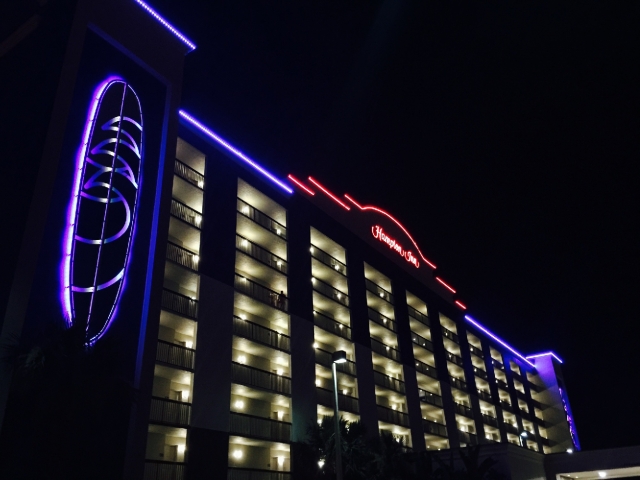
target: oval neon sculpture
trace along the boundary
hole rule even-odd
[[[92,344],[102,337],[114,319],[125,281],[130,260],[139,195],[143,154],[143,125],[140,101],[132,87],[121,77],[109,77],[96,88],[92,97],[79,150],[76,159],[71,199],[69,203],[61,269],[63,312],[68,325],[84,325],[86,332],[86,344]]]

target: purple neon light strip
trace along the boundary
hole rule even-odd
[[[529,355],[525,358],[530,359],[534,359],[540,357],[547,356],[551,356],[556,359],[560,364],[564,363],[562,359],[552,351],[547,351],[549,352],[538,353],[540,354]]]
[[[237,157],[248,164],[281,188],[291,194],[295,192],[293,190],[289,185],[266,170],[256,162],[245,155],[245,154],[228,143],[207,127],[183,110],[179,110],[179,115],[184,119],[197,128]]]
[[[506,348],[525,362],[532,367],[535,368],[535,365],[505,342],[485,328],[472,318],[468,315],[464,315],[466,320],[471,323],[500,344]]]
[[[160,15],[151,7],[148,4],[141,0],[134,0],[138,4],[157,20],[166,28],[170,31],[179,39],[186,45],[190,48],[190,52],[196,49],[196,45],[192,42],[185,36]]]

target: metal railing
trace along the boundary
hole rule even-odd
[[[312,280],[312,285],[314,290],[331,299],[345,306],[349,307],[349,299],[348,295],[341,291],[328,284],[317,278],[313,277]]]
[[[473,414],[472,409],[468,406],[454,402],[454,408],[455,412],[461,415],[471,418],[473,418]]]
[[[502,387],[504,389],[508,389],[508,385],[506,381],[496,378],[495,381],[498,386],[498,387]]]
[[[150,416],[150,421],[160,423],[182,426],[187,426],[190,424],[191,404],[157,397],[151,397]]]
[[[186,369],[193,370],[195,365],[195,350],[186,347],[161,340],[158,341],[156,356],[156,361]]]
[[[436,379],[438,378],[436,368],[429,365],[421,361],[416,359],[415,361],[416,367],[416,371],[420,372],[433,378]]]
[[[493,402],[493,399],[490,393],[483,390],[478,389],[478,396],[479,398],[488,402]]]
[[[373,293],[377,296],[383,299],[389,303],[394,305],[394,296],[389,292],[372,281],[365,278],[366,289]]]
[[[407,427],[410,425],[409,420],[408,414],[382,406],[377,405],[378,416],[378,420],[381,421]]]
[[[430,321],[428,316],[424,314],[412,307],[411,306],[407,306],[408,310],[408,315],[413,318],[417,320],[427,326],[430,326]]]
[[[374,370],[374,381],[376,385],[396,391],[396,392],[404,394],[405,392],[405,386],[404,382],[398,379],[393,378],[380,372]]]
[[[347,268],[345,264],[321,249],[316,246],[312,244],[310,250],[312,257],[318,260],[324,264],[330,267],[337,272],[345,276],[347,275]]]
[[[289,442],[291,434],[291,423],[284,422],[256,416],[234,412],[230,413],[230,433],[245,436],[283,442]]]
[[[169,241],[167,247],[166,258],[171,261],[194,271],[198,271],[199,256],[195,253]]]
[[[488,378],[486,371],[476,367],[474,367],[474,374],[478,377],[487,380]]]
[[[186,464],[182,463],[150,460],[145,460],[144,476],[143,477],[144,480],[186,480]]]
[[[346,411],[358,414],[359,412],[358,398],[339,393],[338,398],[339,410]],[[329,407],[334,408],[334,395],[333,390],[324,389],[320,387],[316,387],[317,395],[317,400],[319,404]]]
[[[512,406],[509,402],[502,400],[500,400],[499,403],[500,407],[510,412],[512,412],[513,411]]]
[[[233,316],[233,332],[234,334],[283,351],[290,352],[290,337],[273,330],[247,320],[244,320],[237,316]]]
[[[478,348],[470,344],[469,343],[469,348],[471,353],[479,357],[484,359],[484,354],[481,349]]]
[[[413,343],[422,347],[432,352],[434,351],[433,347],[433,343],[429,340],[415,333],[411,333],[412,341]]]
[[[455,377],[450,377],[450,385],[466,392],[467,390],[467,386],[466,382],[462,380]]]
[[[204,190],[204,175],[198,172],[194,169],[177,159],[176,158],[174,165],[174,173],[183,179],[202,190]]]
[[[236,290],[275,308],[288,312],[288,299],[277,292],[255,282],[241,275],[237,274],[236,273],[234,285]]]
[[[442,397],[433,393],[426,391],[422,389],[418,389],[419,393],[419,397],[422,402],[431,404],[437,406],[442,407],[443,405]]]
[[[400,352],[394,348],[385,345],[379,341],[375,339],[371,338],[371,347],[372,351],[382,355],[393,360],[400,362]]]
[[[374,322],[394,332],[397,332],[396,322],[387,317],[373,309],[369,307],[368,310],[368,318]]]
[[[457,334],[448,329],[443,326],[442,327],[442,332],[443,336],[457,343],[459,343],[459,338]]]
[[[245,238],[236,234],[236,248],[243,253],[276,270],[286,275],[288,271],[288,264],[285,260]]]
[[[172,198],[170,210],[170,214],[179,219],[199,229],[201,228],[202,218],[202,214],[181,202]]]
[[[464,367],[464,362],[462,358],[455,354],[450,352],[446,352],[447,358],[447,360],[459,366]]]
[[[468,445],[477,445],[478,443],[477,435],[471,433],[458,430],[458,433],[459,441]]]
[[[498,422],[496,418],[494,417],[483,413],[482,416],[484,423],[495,427],[498,428]]]
[[[315,359],[317,363],[331,369],[332,361],[332,354],[326,351],[316,347],[315,352]],[[348,360],[345,362],[336,364],[337,370],[344,373],[354,376],[356,376],[356,365],[352,360]]]
[[[227,471],[227,480],[291,480],[291,472],[285,472],[268,470],[248,469],[229,467]]]
[[[256,387],[288,395],[291,395],[291,379],[286,377],[235,362],[232,362],[232,382],[239,383],[244,385]]]
[[[163,289],[161,305],[164,309],[192,319],[196,319],[198,310],[198,301],[189,297],[165,288]]]
[[[513,434],[518,435],[519,435],[519,433],[517,425],[514,425],[505,421],[503,421],[503,425],[506,431]]]
[[[264,213],[240,199],[238,197],[237,202],[237,208],[238,212],[271,232],[284,239],[287,239],[287,231],[286,227]]]
[[[324,330],[339,336],[347,339],[351,339],[351,329],[347,326],[316,311],[315,310],[313,315],[314,319],[314,324]]]
[[[430,420],[424,419],[422,421],[423,429],[424,433],[436,435],[447,438],[447,430],[445,426]]]

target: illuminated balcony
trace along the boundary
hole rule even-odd
[[[156,361],[172,366],[192,370],[194,369],[195,355],[195,350],[190,348],[161,340],[158,340],[156,355]]]
[[[495,379],[495,382],[497,386],[504,389],[508,389],[508,385],[507,382],[499,379]]]
[[[357,398],[339,393],[338,396],[338,403],[339,411],[344,411],[359,415],[359,406]],[[326,388],[316,387],[317,397],[318,404],[332,408],[334,407],[334,395],[333,390],[325,389]]]
[[[464,362],[462,358],[457,355],[451,353],[447,353],[447,360],[461,367],[465,366],[464,365]]]
[[[247,386],[259,388],[287,395],[291,395],[291,378],[269,372],[253,367],[235,362],[232,362],[232,382]]]
[[[458,431],[458,437],[461,444],[461,445],[464,444],[464,446],[469,445],[478,445],[478,440],[477,435],[476,435],[472,433],[459,430]]]
[[[274,420],[252,415],[232,412],[230,415],[230,433],[243,436],[281,442],[289,442],[291,433],[291,423]]]
[[[422,419],[423,430],[425,434],[435,435],[446,438],[447,436],[447,431],[446,426],[426,419]]]
[[[203,175],[184,163],[177,159],[176,159],[174,163],[174,174],[178,176],[187,182],[203,191],[204,189],[204,175]]]
[[[187,429],[154,424],[150,424],[148,428],[146,451],[145,456],[150,475],[158,471],[176,471],[179,467],[172,468],[172,465],[180,464],[184,465],[186,445]],[[160,480],[164,480],[165,477],[154,477]],[[158,467],[154,469],[154,465]]]
[[[493,402],[492,396],[491,395],[489,391],[481,390],[479,387],[477,393],[479,398],[488,402]]]
[[[162,308],[167,310],[192,319],[197,319],[198,304],[197,300],[168,289],[164,289],[162,295],[162,300],[161,304]]]
[[[459,344],[459,338],[457,334],[448,329],[444,327],[442,327],[442,332],[443,336]]]
[[[375,297],[379,298],[393,305],[394,303],[394,296],[390,292],[368,279],[365,279],[365,284],[367,290],[375,295]]]
[[[287,480],[291,478],[289,473],[291,456],[289,443],[273,441],[230,434],[228,451],[229,455],[227,479],[240,480]],[[213,475],[212,479],[220,476]]]
[[[377,386],[383,387],[394,391],[403,394],[405,393],[405,386],[404,382],[398,379],[391,377],[380,372],[374,370],[374,381]]]
[[[472,410],[469,406],[457,403],[454,402],[454,408],[455,412],[459,414],[467,417],[473,419],[473,414]]]
[[[286,241],[287,235],[287,231],[286,227],[272,218],[239,198],[237,200],[237,206],[238,212],[258,225],[271,232]]]
[[[450,382],[451,386],[463,391],[467,393],[468,389],[466,382],[454,377],[450,377]]]
[[[432,352],[434,351],[433,344],[431,341],[415,333],[412,333],[411,335],[413,343],[422,347]]]
[[[282,258],[276,255],[245,238],[240,235],[236,235],[236,246],[237,250],[280,273],[286,275],[288,270],[288,263]],[[263,277],[260,275],[253,275],[258,276]]]
[[[482,415],[483,421],[486,424],[497,428],[498,427],[498,423],[497,419],[489,415],[483,413]]]
[[[330,369],[333,362],[331,353],[321,349],[317,348],[315,350],[315,362]],[[356,364],[350,360],[345,361],[347,362],[340,363],[336,363],[337,371],[353,376],[356,376]]]
[[[321,249],[315,245],[311,245],[310,252],[312,257],[325,265],[329,267],[334,271],[344,276],[348,275],[347,274],[347,269],[346,264],[337,259]]]
[[[287,352],[290,352],[290,337],[281,333],[258,324],[241,318],[237,316],[233,316],[233,333],[236,335],[273,348]]]
[[[291,480],[291,473],[267,470],[238,468],[234,467],[229,467],[227,475],[227,480]]]
[[[189,426],[191,411],[191,404],[163,398],[153,397],[152,396],[150,410],[150,422],[154,423],[177,426]]]
[[[504,421],[503,420],[503,425],[506,431],[515,435],[519,435],[519,433],[517,425]]]
[[[166,258],[170,261],[196,272],[198,271],[199,257],[197,253],[191,251],[171,242],[168,242],[167,249]]]
[[[474,367],[474,374],[478,377],[487,380],[488,378],[488,376],[486,372],[476,367]]]
[[[279,293],[255,282],[241,275],[237,274],[236,273],[234,285],[237,291],[272,307],[285,312],[288,312],[288,298],[281,298]]]
[[[428,316],[420,312],[414,308],[410,306],[407,306],[408,310],[409,317],[416,320],[424,325],[429,327],[430,325],[430,321]]]
[[[341,337],[347,339],[351,339],[351,329],[346,325],[318,312],[319,311],[314,311],[313,317],[314,319],[314,324],[325,331]]]
[[[381,326],[395,333],[397,329],[395,321],[394,321],[375,310],[371,308],[368,308],[368,318],[376,324]]]
[[[170,214],[176,218],[179,219],[195,228],[200,229],[202,222],[202,214],[194,209],[179,201],[172,198],[170,210]]]
[[[478,348],[472,345],[469,345],[470,352],[474,355],[482,359],[484,359],[484,353]]]
[[[186,480],[186,464],[182,463],[156,460],[145,460],[145,464],[143,480]]]
[[[419,390],[419,397],[421,402],[439,407],[443,407],[442,397],[433,393],[420,389]]]
[[[437,379],[437,372],[435,368],[421,361],[416,359],[415,361],[416,371],[422,373],[431,377],[435,379]]]
[[[349,305],[349,297],[343,292],[339,290],[317,278],[312,277],[312,283],[313,289],[317,292],[334,301],[339,303],[347,308]]]
[[[409,417],[407,414],[400,411],[391,409],[377,404],[378,419],[379,421],[401,426],[408,427],[410,426]]]
[[[513,410],[511,405],[508,401],[500,400],[499,404],[502,409],[508,411],[508,412],[512,412]]]
[[[371,337],[371,347],[372,351],[376,353],[386,357],[397,362],[400,362],[400,352],[394,348],[389,346],[385,345],[379,341]]]

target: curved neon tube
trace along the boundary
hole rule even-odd
[[[343,202],[328,190],[320,184],[314,179],[310,176],[308,178],[311,183],[312,183],[324,193],[341,206],[345,209],[350,211],[350,207]]]

